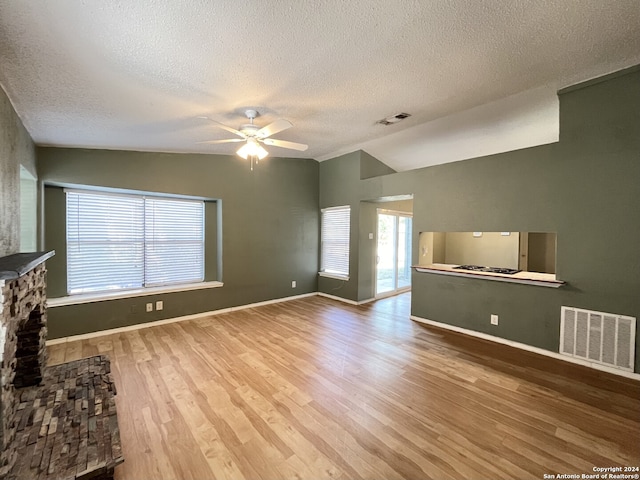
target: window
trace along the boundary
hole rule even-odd
[[[37,251],[37,180],[24,166],[20,165],[20,252],[33,252]]]
[[[71,190],[66,190],[67,218],[67,289],[69,294],[74,294],[184,283],[201,282],[204,278],[204,201],[199,201],[136,195],[127,195]]]
[[[344,206],[342,207],[333,207],[322,210],[321,239],[321,273],[344,277],[348,277],[349,273],[349,252],[350,230],[350,206]]]

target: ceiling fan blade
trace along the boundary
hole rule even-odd
[[[274,139],[266,138],[260,141],[270,146],[274,146],[301,151],[305,151],[308,149],[308,145],[292,142]]]
[[[279,119],[264,127],[257,131],[255,136],[258,138],[265,138],[282,131],[292,127],[293,125],[288,121],[283,119]]]
[[[216,140],[204,141],[196,142],[196,144],[220,144],[227,143],[244,142],[245,140],[246,139],[239,138],[237,139],[226,139]]]
[[[200,116],[197,118],[206,119],[215,124],[215,126],[216,126],[241,137],[244,139],[246,138],[245,134],[244,134],[240,131],[228,126],[214,120],[208,117],[204,116]]]

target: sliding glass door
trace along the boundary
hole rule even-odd
[[[409,289],[411,285],[411,253],[412,221],[411,214],[378,209],[376,267],[376,296],[387,295]]]

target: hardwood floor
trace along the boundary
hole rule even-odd
[[[59,363],[101,353],[110,356],[118,390],[117,405],[125,463],[116,468],[116,479],[431,479],[542,479],[545,474],[594,474],[594,467],[640,466],[640,383],[500,345],[412,322],[409,318],[410,293],[366,305],[350,306],[319,296],[50,347],[50,363]]]

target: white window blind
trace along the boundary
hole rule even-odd
[[[321,272],[345,276],[349,275],[349,252],[350,230],[350,207],[335,207],[322,210],[321,239]]]
[[[133,288],[166,284],[202,281],[204,276],[204,202],[67,190],[67,277],[69,294],[73,294]]]
[[[204,255],[204,201],[189,201],[154,198],[147,197],[145,201],[145,286],[180,283],[203,281]]]

